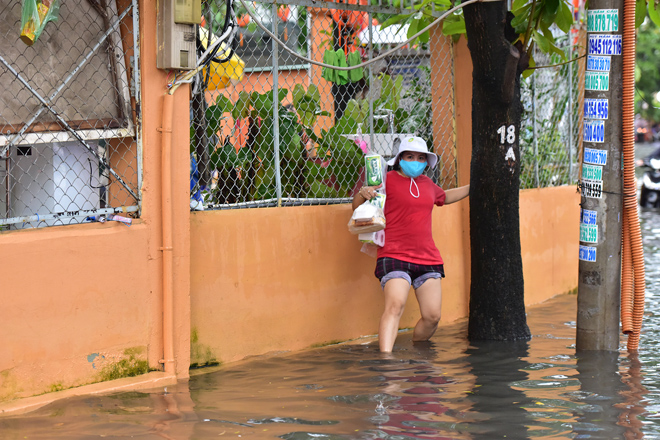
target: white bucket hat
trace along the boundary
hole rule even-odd
[[[425,153],[427,157],[427,162],[430,168],[434,168],[437,163],[438,159],[436,154],[429,152],[426,142],[422,138],[414,136],[408,136],[400,138],[400,142],[397,154],[392,159],[387,162],[388,166],[393,166],[401,154],[406,151],[418,152]]]

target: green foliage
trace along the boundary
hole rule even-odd
[[[217,184],[212,191],[212,201],[218,204],[248,201],[276,198],[276,167],[280,169],[280,180],[283,197],[338,197],[347,196],[358,179],[362,162],[362,153],[353,141],[347,139],[341,134],[354,133],[355,121],[346,119],[320,136],[314,135],[314,129],[319,116],[331,116],[328,112],[321,110],[321,96],[316,85],[311,85],[306,89],[301,85],[296,85],[292,92],[295,112],[290,111],[282,104],[290,92],[286,89],[279,89],[277,106],[279,153],[279,163],[275,160],[275,123],[273,91],[241,93],[234,103],[222,95],[206,111],[207,134],[214,142],[209,143],[210,167],[216,171]],[[235,128],[237,122],[249,125],[248,145],[239,148],[231,142],[231,135],[218,140],[219,134],[227,124]],[[312,158],[301,137],[305,131],[316,144],[318,155]]]
[[[379,78],[382,82],[381,93],[379,97],[374,100],[373,104],[374,114],[379,115],[388,114],[390,111],[396,113],[399,108],[403,81],[403,77],[400,75],[393,79],[390,75],[382,74]],[[355,133],[358,123],[364,124],[368,121],[370,108],[369,99],[351,99],[347,104],[346,108],[342,116],[342,120],[353,121],[353,125],[348,133]],[[388,133],[387,121],[382,119],[378,119],[374,121],[374,133]]]
[[[566,34],[573,23],[573,16],[570,2],[566,0],[515,0],[512,5],[512,12],[514,16],[511,25],[519,36],[514,43],[519,41],[523,46],[524,51],[530,54],[530,67],[535,64],[531,56],[535,45],[544,53],[553,53],[559,56],[563,62],[567,60],[565,54],[556,44],[556,40],[551,28],[555,26]],[[448,0],[427,0],[420,3],[412,4],[416,12],[391,16],[383,23],[382,28],[395,24],[409,24],[408,39],[436,20],[431,11],[444,12],[456,5]],[[451,36],[456,40],[466,33],[464,17],[462,9],[458,9],[442,21],[442,35]],[[428,43],[429,35],[428,30],[416,40],[420,43]],[[411,0],[404,0],[402,6],[411,7]]]

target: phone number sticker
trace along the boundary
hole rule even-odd
[[[604,120],[608,119],[608,99],[596,99],[584,98],[584,118],[589,119],[600,119]]]
[[[580,245],[579,248],[579,260],[590,262],[595,262],[596,260],[596,254],[597,256],[596,248],[591,246],[586,246]]]
[[[598,243],[598,225],[593,225],[581,223],[580,226],[580,241],[588,243]]]
[[[602,180],[603,167],[602,166],[583,164],[582,169],[582,180]]]
[[[598,165],[606,165],[607,161],[607,150],[602,150],[587,148],[585,148],[584,153],[584,162],[586,163]]]
[[[609,91],[609,72],[598,72],[586,71],[585,74],[585,90],[604,91]]]
[[[619,14],[617,9],[596,9],[596,10],[587,10],[587,32],[617,32],[619,28]]]
[[[582,209],[581,222],[582,223],[591,225],[595,225],[597,220],[597,211]]]
[[[587,64],[586,71],[594,71],[609,72],[611,68],[611,56],[607,56],[587,55]]]
[[[588,180],[581,180],[581,191],[582,195],[586,198],[598,198],[598,199],[602,198],[602,191],[603,183],[602,181]]]
[[[622,35],[589,35],[588,42],[588,54],[593,55],[621,55],[622,43]]]
[[[604,120],[585,120],[584,123],[583,142],[604,143]]]

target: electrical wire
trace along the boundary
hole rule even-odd
[[[259,27],[284,49],[294,56],[314,65],[344,71],[351,70],[367,66],[386,57],[402,48],[441,22],[454,12],[470,4],[484,2],[499,2],[505,0],[468,0],[448,10],[430,24],[399,45],[370,60],[357,65],[345,67],[341,67],[327,64],[307,58],[297,53],[291,49],[282,41],[262,24],[253,14],[245,2],[245,0],[240,0],[242,4],[246,7],[248,13],[257,26]]]
[[[448,10],[430,24],[409,38],[392,49],[385,52],[380,55],[358,65],[343,67],[326,64],[306,57],[299,54],[291,49],[257,19],[249,7],[244,0],[240,0],[243,5],[254,22],[259,27],[277,43],[284,49],[294,56],[311,64],[332,69],[346,71],[368,66],[382,59],[399,50],[438,24],[456,11],[466,6],[474,3],[489,2],[497,2],[505,0],[468,0]],[[213,44],[209,46],[200,59],[196,68],[185,73],[180,80],[174,80],[167,94],[173,94],[175,89],[182,84],[192,82],[195,75],[207,65],[211,60],[207,58],[210,52],[218,45],[226,39],[233,30],[233,28],[225,31]],[[230,10],[233,16],[233,8],[229,8],[227,13],[229,16]],[[229,0],[227,5],[232,5]]]

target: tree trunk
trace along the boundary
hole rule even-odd
[[[468,43],[473,65],[472,130],[471,188],[470,193],[471,281],[468,334],[469,340],[527,340],[531,336],[526,321],[524,301],[524,285],[520,241],[519,214],[519,189],[520,159],[519,140],[521,113],[520,90],[521,73],[526,67],[526,56],[510,43],[510,31],[505,2],[475,3],[464,9]]]

